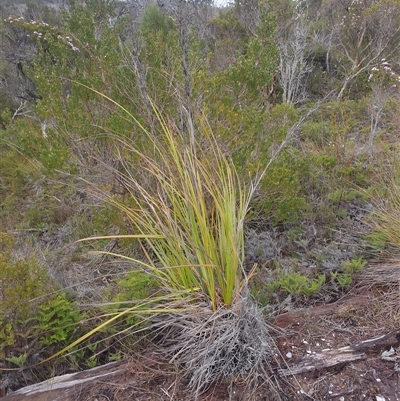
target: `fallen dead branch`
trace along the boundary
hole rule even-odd
[[[286,376],[323,369],[354,361],[368,358],[370,356],[378,354],[387,349],[399,346],[400,342],[400,329],[387,334],[372,338],[353,345],[348,346],[335,349],[326,349],[318,353],[308,354],[300,360],[296,362],[278,370],[279,375]]]
[[[3,398],[2,401],[17,401],[29,399],[37,401],[52,400],[70,400],[75,395],[77,390],[81,391],[87,386],[92,385],[101,380],[112,380],[117,376],[121,376],[127,372],[129,360],[114,362],[87,370],[79,372],[57,376],[48,380],[22,388]]]

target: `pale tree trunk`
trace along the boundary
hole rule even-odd
[[[307,97],[305,86],[306,79],[312,70],[312,64],[307,60],[308,52],[308,43],[307,39],[308,33],[308,28],[304,16],[299,15],[293,26],[289,28],[289,33],[278,40],[280,51],[280,83],[283,90],[283,102],[296,104],[305,101]]]

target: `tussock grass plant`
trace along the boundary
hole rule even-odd
[[[385,192],[385,196],[376,196],[373,200],[376,208],[370,217],[372,222],[372,228],[386,239],[386,241],[396,248],[398,250],[400,247],[400,185],[397,181],[392,181]]]
[[[156,136],[149,135],[153,151],[151,156],[141,153],[130,143],[122,142],[123,148],[120,153],[139,153],[142,162],[140,167],[150,179],[141,181],[135,173],[135,168],[124,162],[124,172],[121,177],[130,196],[129,206],[114,199],[109,199],[127,215],[137,234],[123,237],[140,239],[145,257],[145,262],[128,258],[135,263],[140,263],[144,271],[153,276],[164,293],[171,296],[165,311],[152,319],[152,328],[159,338],[161,332],[163,348],[172,361],[182,365],[190,378],[189,384],[195,396],[217,380],[246,380],[254,385],[258,378],[257,372],[266,377],[265,372],[274,356],[275,347],[268,327],[260,311],[248,296],[247,286],[251,273],[247,275],[243,268],[244,252],[244,222],[255,187],[246,185],[241,181],[228,157],[224,154],[206,124],[201,123],[201,137],[199,142],[192,131],[186,138],[173,125],[157,114],[161,130]]]
[[[117,311],[108,313],[105,321],[57,354],[53,358],[73,348],[107,326],[132,314],[142,316],[149,324],[148,330],[160,339],[166,354],[183,368],[190,379],[190,385],[194,399],[213,382],[226,379],[246,381],[249,390],[257,384],[260,377],[274,388],[268,371],[276,350],[270,331],[260,311],[248,295],[248,283],[252,273],[247,274],[243,268],[244,254],[244,222],[252,199],[260,182],[268,168],[288,141],[294,136],[301,124],[315,109],[310,110],[305,117],[290,129],[285,139],[257,178],[246,185],[239,177],[230,159],[222,150],[207,123],[200,117],[195,123],[188,118],[188,133],[181,133],[172,122],[163,118],[156,108],[153,109],[158,125],[152,132],[148,131],[124,108],[103,94],[89,88],[124,111],[148,139],[147,152],[139,151],[132,142],[117,136],[117,156],[122,167],[117,173],[128,194],[128,201],[110,197],[106,200],[126,214],[134,234],[111,237],[138,240],[142,247],[144,259],[104,252],[99,253],[126,259],[156,280],[159,290],[153,295],[143,300],[135,300],[131,306],[124,303]],[[86,240],[99,240],[111,238],[98,236]],[[139,325],[135,330],[143,330],[143,325]],[[281,398],[276,390],[276,399]]]
[[[267,376],[266,372],[275,353],[275,346],[269,328],[259,309],[251,300],[248,294],[247,285],[252,273],[247,274],[243,268],[244,254],[244,223],[256,185],[246,185],[239,177],[231,161],[222,151],[209,127],[203,120],[199,118],[199,133],[195,134],[193,126],[187,135],[182,135],[172,122],[166,120],[154,109],[159,125],[159,132],[149,132],[143,129],[151,144],[146,154],[135,148],[134,144],[119,138],[118,154],[124,173],[118,173],[128,194],[128,203],[111,197],[107,200],[121,210],[130,221],[134,234],[118,237],[140,241],[145,260],[110,253],[106,255],[126,258],[155,279],[160,289],[154,296],[130,306],[122,305],[101,327],[133,313],[149,316],[150,330],[161,342],[162,348],[174,363],[178,363],[190,378],[190,386],[195,398],[212,383],[219,380],[244,380],[253,387],[262,373],[264,382]],[[133,160],[140,159],[140,175],[137,166],[129,164],[129,155],[134,155]],[[106,237],[95,237],[91,240],[102,239]]]
[[[143,249],[147,260],[147,267],[155,275],[162,286],[171,290],[199,292],[204,296],[204,300],[211,310],[216,310],[221,306],[230,307],[241,293],[248,279],[242,267],[244,243],[243,227],[250,199],[236,173],[234,168],[220,150],[212,136],[202,140],[207,142],[208,152],[203,152],[193,140],[187,143],[178,133],[170,129],[162,122],[165,143],[154,143],[155,154],[152,159],[142,154],[143,162],[141,166],[151,177],[152,184],[147,188],[138,181],[132,173],[126,173],[124,177],[125,184],[135,205],[126,206],[117,202],[117,206],[124,211],[146,245]],[[128,151],[135,152],[134,148],[125,143]]]
[[[385,192],[371,196],[374,207],[373,211],[369,217],[369,224],[373,231],[367,237],[372,248],[379,251],[379,255],[380,263],[375,266],[368,267],[363,269],[362,274],[363,282],[368,283],[381,284],[385,285],[392,284],[398,285],[399,281],[400,265],[399,266],[400,254],[400,184],[398,179],[398,171],[396,165],[395,174],[388,182],[381,182]]]

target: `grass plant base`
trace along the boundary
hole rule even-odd
[[[167,351],[171,358],[171,363],[175,362],[184,368],[186,377],[189,381],[189,387],[197,399],[200,394],[208,389],[211,384],[222,381],[244,385],[248,394],[247,400],[251,400],[260,382],[269,382],[272,392],[276,393],[275,399],[280,400],[277,385],[273,383],[271,363],[274,359],[276,354],[276,347],[271,334],[271,329],[265,321],[261,311],[248,297],[239,299],[230,309],[222,307],[214,312],[207,308],[200,309],[196,308],[193,312],[169,315],[167,319],[158,325],[165,339],[162,345]]]

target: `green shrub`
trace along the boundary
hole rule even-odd
[[[344,272],[349,274],[353,274],[357,272],[363,268],[366,264],[367,263],[363,258],[362,256],[358,256],[360,257],[355,257],[350,260],[346,261],[342,261],[341,264],[342,267]]]
[[[354,273],[358,272],[365,266],[367,262],[363,259],[362,255],[358,257],[355,257],[350,260],[341,262],[343,272],[336,271],[331,273],[333,279],[337,281],[339,285],[343,288],[349,286],[352,282]]]
[[[45,267],[41,266],[33,255],[28,255],[23,259],[15,259],[13,256],[13,249],[17,246],[15,238],[0,232],[0,295],[1,299],[0,306],[0,316],[5,320],[11,322],[15,322],[27,320],[34,314],[39,303],[40,297],[43,297],[54,289],[54,283],[47,277]]]
[[[13,356],[5,358],[6,361],[10,362],[15,365],[21,368],[22,367],[25,365],[28,355],[27,353],[23,353],[18,356]]]
[[[313,121],[307,122],[302,126],[301,131],[301,136],[303,140],[309,140],[321,147],[325,147],[329,145],[333,141],[334,137],[334,132],[330,121],[323,120],[321,121]]]
[[[113,299],[113,303],[109,309],[114,312],[123,310],[128,305],[130,305],[135,302],[147,299],[153,294],[158,287],[156,279],[151,274],[137,270],[132,270],[125,275],[122,279],[117,282],[118,288],[118,293]],[[143,318],[135,314],[130,314],[121,319],[112,330],[116,332],[121,331],[125,327],[130,326],[137,327]]]
[[[39,306],[34,318],[37,322],[33,327],[37,336],[39,336],[39,340],[42,345],[47,346],[57,344],[60,346],[64,346],[72,341],[75,333],[77,335],[78,328],[78,324],[84,317],[77,308],[76,304],[67,298],[66,294],[61,293]]]
[[[3,320],[5,318],[0,318],[0,360],[4,360],[5,358],[5,349],[13,346],[15,342],[15,335],[13,323]]]
[[[9,350],[26,346],[34,338],[39,338],[40,345],[46,347],[53,346],[59,349],[72,341],[75,335],[80,336],[76,324],[84,318],[74,303],[68,299],[64,292],[56,292],[58,288],[54,281],[47,276],[45,267],[39,264],[34,255],[27,254],[23,259],[17,259],[14,255],[16,247],[22,247],[13,236],[0,233],[0,359],[5,360]],[[38,352],[38,348],[32,349],[28,348],[26,355],[22,354],[6,360],[15,364],[24,363],[31,352]]]
[[[286,273],[280,276],[279,279],[267,285],[267,289],[271,292],[275,292],[278,290],[282,290],[287,292],[293,295],[304,295],[309,296],[317,293],[325,282],[325,275],[323,274],[318,275],[316,278],[312,279],[300,273],[296,272]]]
[[[154,289],[157,285],[156,280],[150,275],[146,272],[136,271],[134,270],[126,274],[124,278],[118,281],[118,286],[121,287],[121,290],[115,298],[114,301],[118,303],[118,302],[122,302],[136,300],[145,299],[149,297]]]
[[[352,282],[353,279],[351,274],[345,273],[341,273],[337,271],[331,273],[332,278],[338,282],[339,286],[343,288],[349,286]]]
[[[294,156],[298,152],[289,150],[281,154],[279,159],[272,165],[260,184],[260,189],[265,194],[253,202],[256,210],[261,210],[264,215],[268,216],[272,216],[274,224],[288,223],[292,223],[297,221],[303,217],[309,208],[306,197],[302,190],[302,183],[303,177],[308,176],[309,167],[305,161]]]
[[[45,268],[39,264],[34,256],[29,255],[25,255],[25,259],[15,259],[13,254],[17,244],[16,238],[12,236],[0,232],[0,360],[6,358],[6,349],[11,348],[17,345],[24,345],[25,340],[32,332],[29,322],[32,316],[34,316],[41,297],[51,291],[52,285],[47,278]]]

